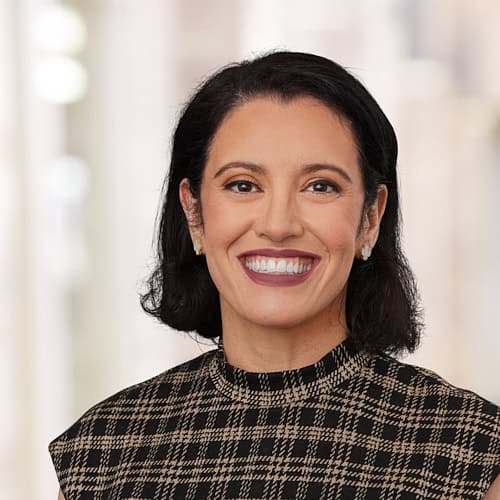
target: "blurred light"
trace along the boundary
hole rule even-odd
[[[13,170],[10,165],[0,163],[0,235],[4,233],[4,229],[6,229],[8,224],[8,220],[12,214],[16,195],[15,190],[16,188],[13,177],[10,173]]]
[[[455,123],[457,123],[465,134],[469,137],[482,137],[487,138],[494,131],[496,116],[495,110],[489,100],[482,98],[477,95],[461,96],[456,99],[454,107],[450,111],[455,117]]]
[[[74,54],[82,50],[85,45],[87,38],[87,32],[85,24],[79,13],[71,7],[59,4],[55,4],[44,7],[33,23],[33,36],[36,44],[43,50],[60,54]]]
[[[343,0],[315,0],[314,7],[308,8],[304,8],[304,3],[300,1],[293,1],[285,2],[287,14],[294,25],[298,27],[303,31],[320,32],[339,32],[344,31],[349,28],[354,7],[353,3],[347,2]]]
[[[50,164],[46,176],[46,186],[47,190],[52,197],[63,202],[72,203],[81,203],[84,199],[88,191],[90,176],[88,167],[82,159],[76,156],[65,155],[54,159]]]
[[[438,61],[427,59],[409,59],[401,61],[401,73],[403,77],[400,89],[405,96],[417,99],[427,99],[432,96],[443,96],[449,94],[453,86],[449,71],[445,64]]]
[[[36,92],[43,98],[51,102],[64,104],[74,102],[78,100],[85,94],[88,84],[88,78],[85,68],[77,61],[69,57],[61,56],[53,56],[44,58],[37,63],[34,69],[33,76],[33,82]]]

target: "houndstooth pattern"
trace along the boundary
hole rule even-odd
[[[349,337],[314,365],[282,372],[258,373],[246,372],[227,363],[222,346],[166,371],[155,377],[121,391],[94,406],[48,446],[66,500],[110,499],[481,499],[500,470],[500,408],[472,392],[453,386],[431,371],[401,362],[386,354],[371,354],[356,351]]]

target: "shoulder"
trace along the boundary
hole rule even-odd
[[[442,464],[453,464],[461,479],[472,484],[481,480],[486,485],[491,484],[500,471],[500,407],[476,393],[470,390],[453,385],[434,371],[418,366],[402,362],[391,356],[383,353],[374,354],[368,366],[368,385],[367,390],[370,400],[379,402],[376,406],[383,409],[384,417],[397,418],[405,434],[412,443],[412,447],[423,455],[438,456]]]
[[[56,471],[63,468],[69,464],[73,451],[78,447],[83,446],[88,450],[102,448],[104,442],[111,437],[123,440],[127,436],[131,436],[132,426],[140,428],[140,424],[150,417],[152,401],[157,409],[163,405],[167,406],[178,396],[185,392],[199,380],[207,377],[207,365],[213,354],[212,350],[167,370],[155,376],[121,390],[94,405],[84,412],[72,425],[50,442],[49,449]]]
[[[401,409],[401,416],[407,415],[416,425],[420,425],[419,431],[420,435],[435,433],[432,439],[438,438],[453,444],[460,442],[478,452],[493,453],[500,461],[500,407],[476,393],[470,390],[453,385],[434,371],[418,366],[402,362],[387,354],[377,354],[372,358],[370,382],[380,387],[381,398]]]
[[[468,418],[471,422],[474,415],[484,423],[486,422],[496,431],[500,430],[500,407],[476,393],[470,390],[453,385],[438,374],[432,370],[415,365],[402,362],[387,354],[379,353],[373,357],[370,367],[372,371],[372,379],[375,384],[380,384],[385,390],[386,394],[395,402],[399,402],[402,407],[413,405],[417,407],[421,413],[429,412],[437,416],[444,415]]]

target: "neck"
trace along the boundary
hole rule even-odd
[[[221,300],[224,353],[229,364],[246,371],[253,372],[267,372],[291,370],[314,364],[327,353],[347,338],[347,330],[345,320],[345,314],[336,315],[329,309],[297,325],[282,327],[255,324],[235,314],[228,304]]]

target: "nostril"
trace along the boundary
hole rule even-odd
[[[299,236],[303,234],[304,229],[302,224],[297,220],[284,220],[282,219],[278,220],[275,218],[264,217],[261,221],[254,226],[255,233],[260,237],[266,237],[274,241],[281,241],[290,236]]]

